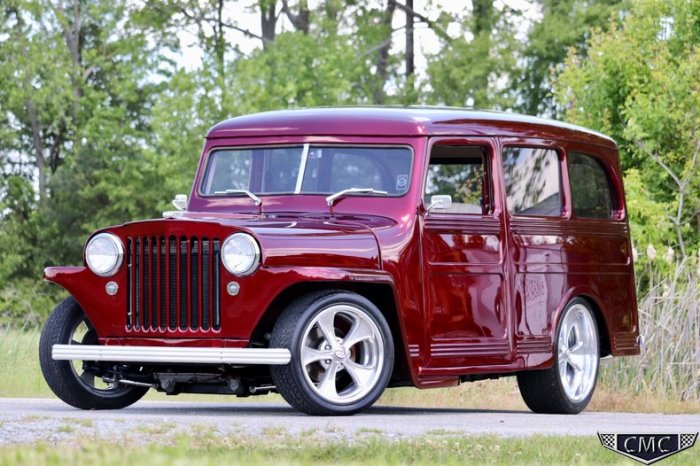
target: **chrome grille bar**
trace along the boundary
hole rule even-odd
[[[127,294],[126,327],[132,331],[192,331],[207,332],[220,329],[219,269],[220,257],[220,241],[216,239],[189,237],[162,236],[154,237],[132,237],[127,239],[126,251],[127,273]]]

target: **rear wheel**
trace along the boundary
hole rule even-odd
[[[554,365],[546,370],[522,372],[517,375],[519,388],[524,401],[532,411],[540,413],[576,414],[582,411],[589,403],[595,388],[599,365],[599,335],[593,311],[585,300],[577,298],[570,302],[561,317],[555,337]]]
[[[71,406],[83,409],[118,409],[131,405],[144,396],[149,388],[143,387],[129,386],[113,382],[104,382],[89,364],[82,361],[53,360],[51,355],[53,344],[90,345],[98,345],[97,334],[74,297],[68,297],[57,306],[47,321],[41,335],[39,353],[42,372],[47,383],[56,396]]]
[[[284,311],[274,328],[270,347],[289,349],[292,355],[291,362],[287,365],[271,367],[271,375],[281,395],[295,408],[308,414],[323,415],[335,415],[352,414],[368,407],[376,401],[387,386],[393,368],[394,350],[391,332],[383,315],[370,301],[359,295],[347,292],[324,292],[308,295],[293,303]]]

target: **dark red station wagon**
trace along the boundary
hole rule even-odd
[[[167,393],[214,393],[244,396],[279,392],[294,408],[309,414],[352,414],[372,405],[388,386],[445,387],[469,381],[515,375],[526,404],[535,412],[578,413],[586,407],[594,391],[601,357],[639,354],[637,315],[630,237],[617,149],[611,138],[580,127],[531,117],[454,109],[396,108],[341,108],[269,112],[225,120],[209,130],[191,193],[172,201],[179,210],[164,213],[164,218],[123,224],[98,231],[87,241],[83,267],[47,267],[44,278],[63,287],[72,295],[56,307],[43,330],[40,346],[41,367],[48,385],[66,404],[85,409],[121,408],[136,402],[151,388]]]

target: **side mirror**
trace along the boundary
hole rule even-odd
[[[172,204],[177,210],[182,211],[186,209],[187,205],[188,199],[186,194],[177,194],[173,200],[172,199]]]
[[[432,195],[430,201],[430,203],[425,212],[429,212],[434,209],[449,209],[452,205],[452,200],[450,195]]]

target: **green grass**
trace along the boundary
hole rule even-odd
[[[38,353],[39,331],[35,329],[25,331],[2,328],[0,332],[0,374],[4,374],[0,382],[0,397],[48,397],[53,395],[44,380],[40,370]]]
[[[136,446],[121,439],[109,442],[81,441],[63,445],[58,449],[55,445],[39,444],[29,448],[25,446],[0,447],[0,466],[30,465],[35,466],[73,464],[96,464],[120,466],[142,465],[146,457],[149,466],[208,465],[256,465],[283,464],[291,465],[372,464],[455,465],[473,463],[492,465],[509,465],[513,464],[534,465],[565,464],[582,465],[617,464],[629,465],[630,461],[602,447],[597,438],[551,437],[540,436],[506,439],[492,436],[465,437],[428,435],[411,439],[391,440],[376,436],[354,441],[340,441],[315,438],[277,438],[273,440],[247,437],[210,435],[193,437],[181,436],[165,444],[152,443],[144,446]],[[663,462],[667,465],[696,464],[695,452],[685,451]]]

